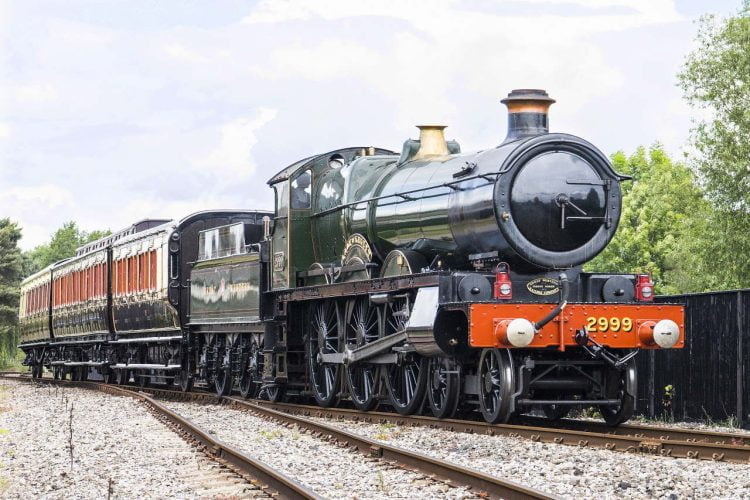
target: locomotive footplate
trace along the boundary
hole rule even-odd
[[[584,330],[589,338],[597,345],[613,349],[631,349],[682,348],[684,344],[684,306],[668,304],[614,304],[568,303],[556,317],[537,331],[531,332],[533,336],[525,348],[544,348],[555,347],[562,352],[568,347],[579,346],[580,337],[576,339],[577,332]],[[516,348],[507,339],[507,325],[514,320],[523,319],[533,323],[548,314],[557,306],[553,304],[474,303],[470,307],[469,344],[474,347]]]

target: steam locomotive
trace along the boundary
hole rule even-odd
[[[20,311],[21,345],[35,377],[47,367],[55,377],[78,380],[97,375],[111,383],[167,383],[188,391],[197,380],[224,396],[237,388],[244,397],[263,397],[272,400],[312,398],[323,407],[345,400],[364,412],[383,404],[404,415],[428,410],[440,418],[477,410],[489,422],[506,422],[514,415],[540,407],[550,419],[563,417],[573,406],[596,407],[611,426],[631,418],[636,402],[636,371],[633,359],[640,350],[683,347],[685,313],[680,305],[653,304],[653,285],[648,275],[585,273],[581,266],[604,249],[615,233],[621,213],[620,182],[625,181],[597,148],[576,136],[548,132],[548,109],[554,101],[542,90],[514,90],[502,101],[508,108],[508,135],[499,146],[474,153],[462,153],[458,142],[445,140],[443,126],[421,125],[419,140],[406,140],[400,153],[373,147],[345,148],[299,160],[268,181],[275,194],[275,211],[205,211],[179,221],[147,220],[77,249],[77,256],[53,265],[23,281]]]

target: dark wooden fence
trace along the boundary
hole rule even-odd
[[[657,302],[668,303],[683,303],[686,307],[686,348],[678,350],[643,351],[637,356],[638,370],[638,413],[654,418],[673,418],[679,420],[699,420],[726,421],[733,418],[740,426],[750,427],[750,289],[744,290],[657,297]]]

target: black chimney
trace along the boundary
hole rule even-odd
[[[517,89],[510,92],[507,97],[501,101],[508,107],[508,131],[504,142],[526,137],[548,133],[548,108],[556,101],[549,97],[546,91],[539,89]]]

